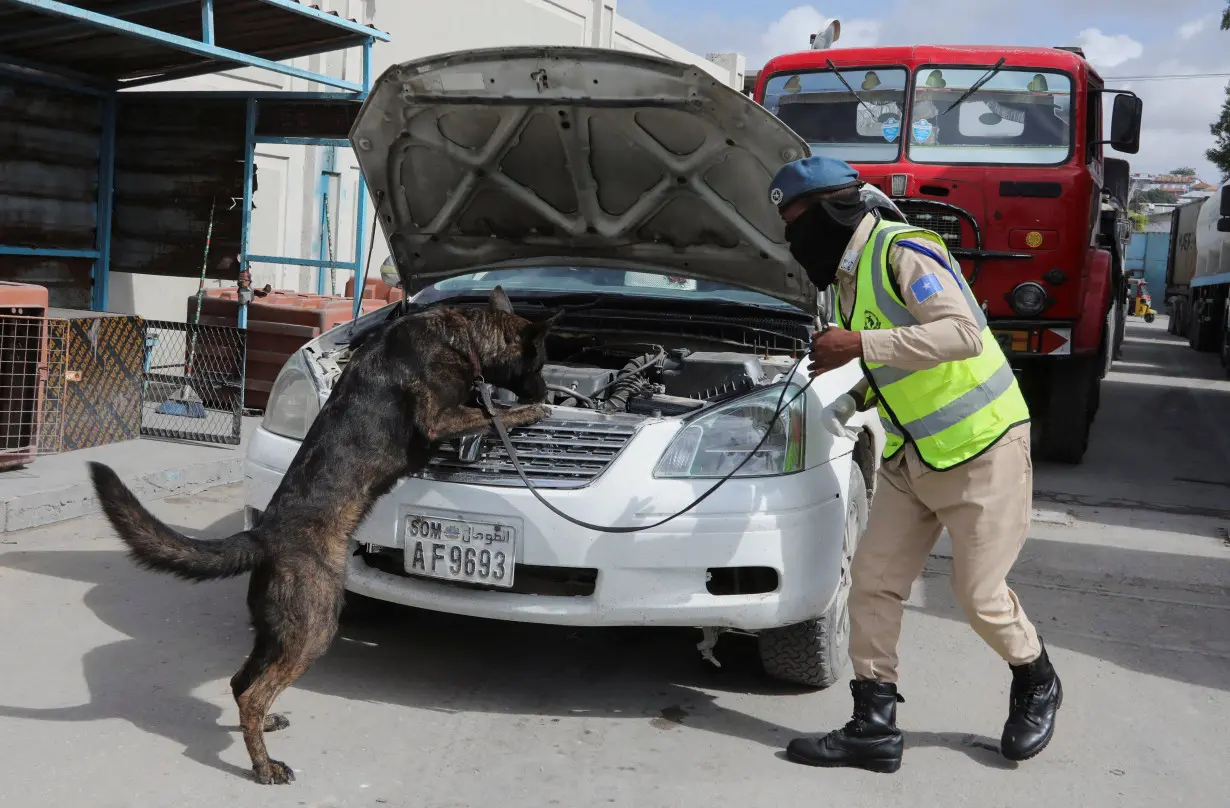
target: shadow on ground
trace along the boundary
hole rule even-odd
[[[720,706],[708,691],[779,695],[784,698],[812,692],[767,680],[759,666],[753,638],[725,635],[718,649],[721,670],[702,660],[695,647],[700,631],[644,628],[580,629],[473,619],[391,606],[362,621],[345,623],[331,650],[293,687],[338,697],[450,713],[476,712],[548,718],[643,718],[664,731],[697,730],[731,736],[779,751],[797,734],[816,731],[817,727],[786,727]],[[80,660],[91,698],[83,705],[55,708],[28,708],[0,705],[0,717],[53,721],[92,721],[118,718],[182,745],[186,757],[203,765],[247,777],[249,772],[220,760],[238,733],[226,681],[250,651],[244,579],[193,585],[135,568],[121,550],[9,552],[0,556],[0,568],[95,584],[83,601],[100,620],[128,638],[88,650]],[[991,738],[955,733],[909,733],[910,746],[937,746],[956,750],[991,768],[1008,766]],[[199,535],[224,535],[235,530],[237,515],[221,521]],[[219,692],[196,695],[203,685],[222,679]],[[833,688],[835,698],[849,700],[844,682]]]

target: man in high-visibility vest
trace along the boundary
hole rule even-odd
[[[784,220],[792,254],[821,292],[836,282],[839,324],[813,334],[810,371],[813,376],[858,360],[868,384],[862,407],[876,406],[887,440],[867,526],[854,552],[848,605],[854,710],[850,723],[823,736],[794,739],[786,750],[790,760],[816,766],[850,766],[891,773],[900,767],[905,742],[896,724],[898,645],[904,602],[944,527],[952,539],[953,590],[972,628],[1010,666],[1011,678],[1009,713],[1001,735],[1001,754],[1014,761],[1035,757],[1050,741],[1063,690],[1038,633],[1005,580],[1027,536],[1032,504],[1029,412],[1014,375],[946,244],[936,233],[904,224],[893,207],[876,203],[848,163],[814,155],[782,167],[769,190]]]

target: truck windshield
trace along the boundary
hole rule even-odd
[[[903,67],[841,70],[840,75],[845,85],[832,70],[776,74],[766,82],[763,105],[809,143],[813,152],[857,163],[887,163],[899,160],[907,71]]]
[[[1067,162],[1071,148],[1071,80],[1060,72],[1003,68],[976,92],[949,111],[950,107],[976,82],[988,73],[986,68],[959,69],[923,66],[915,73],[915,89],[908,135],[908,157],[912,162],[947,164],[1002,164],[1051,165]]]

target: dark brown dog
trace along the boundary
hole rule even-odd
[[[503,289],[496,287],[486,310],[442,307],[398,318],[371,332],[360,342],[256,527],[220,540],[195,540],[179,534],[149,514],[107,465],[89,463],[92,479],[105,514],[139,565],[195,581],[231,577],[251,571],[247,600],[255,631],[255,649],[230,682],[255,775],[260,784],[287,783],[295,779],[291,767],[268,756],[262,733],[288,727],[285,717],[267,712],[277,696],[307,671],[332,643],[342,610],[348,541],[373,504],[401,478],[423,468],[439,441],[489,431],[492,425],[480,409],[467,406],[477,375],[533,404],[509,409],[500,419],[510,429],[545,418],[546,385],[542,377],[546,335],[558,316],[536,324],[515,315]]]

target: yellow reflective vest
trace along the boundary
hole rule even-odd
[[[941,257],[949,274],[958,283],[981,330],[982,349],[977,357],[943,363],[926,370],[908,371],[862,360],[861,366],[870,384],[865,404],[877,396],[877,410],[886,435],[884,459],[894,456],[908,442],[913,444],[926,466],[943,471],[979,456],[1015,425],[1030,421],[1030,414],[1018,383],[981,310],[941,237],[931,231],[881,219],[872,230],[857,267],[856,291],[849,319],[841,315],[844,327],[854,331],[912,326],[920,324],[903,302],[890,271],[888,257],[894,243],[907,238]]]

